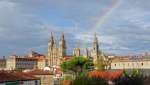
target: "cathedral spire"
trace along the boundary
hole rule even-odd
[[[76,49],[79,49],[78,44],[76,44]]]
[[[88,50],[86,46],[83,53],[83,57],[85,58],[88,58]]]
[[[94,41],[94,42],[98,43],[98,40],[95,32]]]
[[[61,42],[65,42],[64,34],[63,31],[62,31],[60,39]]]
[[[66,43],[64,35],[64,32],[62,31],[59,42],[59,47],[58,51],[59,49],[59,54],[62,59],[65,55],[66,57]]]
[[[85,51],[87,51],[87,45],[84,50]]]
[[[92,48],[91,57],[93,57],[93,63],[95,63],[96,65],[98,57],[99,53],[99,49],[98,40],[96,34],[95,32],[95,34]]]
[[[73,51],[73,55],[76,56],[80,56],[80,48],[78,47],[78,43]]]
[[[50,38],[49,42],[53,41],[53,35],[51,31]]]

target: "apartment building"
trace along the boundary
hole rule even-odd
[[[6,62],[6,70],[13,70],[18,69],[22,70],[29,69],[37,68],[38,61],[37,58],[31,58],[33,57],[29,58],[22,58],[16,55],[11,55],[13,56],[9,56],[11,57],[7,59]]]

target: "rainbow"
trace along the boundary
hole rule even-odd
[[[121,3],[125,0],[116,0],[116,2],[107,10],[106,11],[106,12],[101,15],[103,16],[100,16],[100,17],[96,23],[91,29],[89,34],[92,35],[93,35],[93,32],[94,34],[99,27],[100,29],[100,27],[109,15],[112,14],[115,9],[121,5]],[[87,42],[85,40],[84,44]],[[84,46],[85,45],[83,45],[83,46]]]

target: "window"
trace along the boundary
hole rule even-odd
[[[123,65],[124,66],[125,66],[124,62]]]
[[[143,65],[143,63],[140,64]]]
[[[129,67],[129,62],[128,65]]]
[[[132,66],[134,66],[134,63],[132,63]]]
[[[45,75],[43,78],[44,82],[46,79]]]
[[[115,65],[116,67],[116,64]]]

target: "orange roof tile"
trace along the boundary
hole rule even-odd
[[[5,71],[1,70],[0,73],[0,82],[7,82],[16,81],[20,81],[33,80],[38,80],[40,79],[31,75],[27,75],[21,72],[15,71]]]
[[[61,68],[56,68],[56,73],[58,74],[62,74]]]
[[[122,58],[131,58],[131,56],[122,56]]]
[[[113,81],[119,78],[122,74],[122,72],[104,72],[92,71],[94,72],[90,72],[88,76],[91,78],[93,76],[98,76],[96,77],[100,76],[101,76],[101,77],[106,79],[106,81]]]
[[[38,61],[42,61],[46,59],[43,57],[36,57]]]
[[[70,80],[66,80],[63,84],[62,82],[62,85],[70,85]]]

